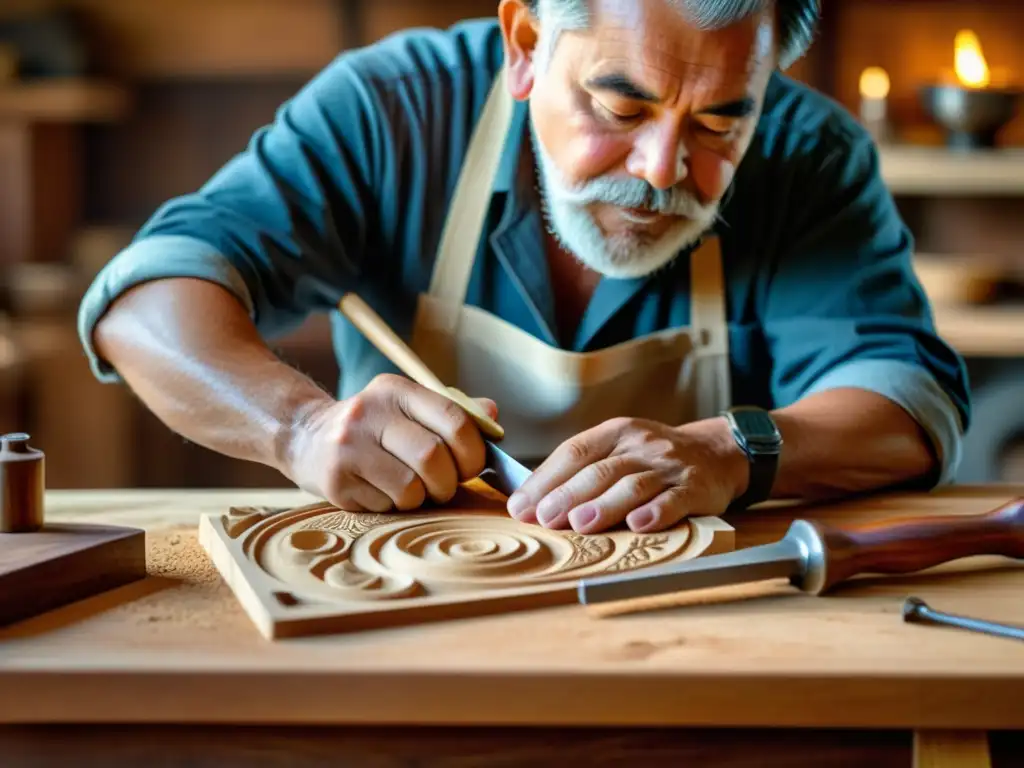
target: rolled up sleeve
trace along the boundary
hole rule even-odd
[[[221,285],[239,299],[265,337],[274,337],[300,324],[312,311],[331,308],[358,280],[374,211],[380,148],[381,118],[386,112],[347,58],[342,55],[278,110],[273,123],[256,131],[245,149],[229,161],[200,189],[168,201],[145,223],[129,246],[110,260],[91,283],[79,307],[78,332],[94,373],[102,381],[117,381],[117,372],[97,355],[93,342],[94,328],[113,302],[129,288],[151,280],[179,277],[203,279]]]
[[[961,456],[961,440],[971,418],[967,371],[963,359],[937,335],[927,298],[913,270],[913,241],[881,176],[876,149],[866,135],[837,129],[834,134],[818,138],[817,148],[797,164],[792,183],[800,192],[783,230],[783,246],[771,268],[765,302],[764,327],[773,362],[772,383],[774,400],[781,407],[816,392],[850,386],[878,393],[903,407],[929,436],[941,465],[934,482],[944,484],[953,481]]]

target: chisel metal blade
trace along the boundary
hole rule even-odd
[[[578,601],[582,604],[596,604],[675,592],[753,582],[779,578],[796,579],[805,573],[808,554],[806,544],[794,537],[786,537],[779,541],[734,552],[697,558],[678,565],[654,567],[629,573],[582,579],[578,584]]]
[[[499,448],[495,443],[485,439],[486,455],[485,469],[479,477],[504,495],[509,496],[521,487],[526,480],[531,474],[531,470]]]

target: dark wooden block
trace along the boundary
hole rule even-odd
[[[47,524],[38,531],[23,533],[0,533],[0,627],[144,578],[146,574],[145,531],[136,528],[86,524]]]

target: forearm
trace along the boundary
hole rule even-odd
[[[772,496],[776,498],[822,499],[850,493],[864,492],[925,479],[938,471],[938,460],[928,436],[915,419],[899,405],[878,393],[850,387],[833,389],[812,394],[789,406],[772,412],[784,441]]]
[[[244,307],[227,290],[209,281],[183,278],[147,282],[123,294],[97,324],[93,337],[98,354],[115,367],[128,386],[163,423],[183,437],[222,454],[271,466],[283,471],[292,434],[309,411],[334,400],[309,378],[282,362],[263,342]]]

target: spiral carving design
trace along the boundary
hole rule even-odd
[[[343,512],[325,504],[320,508],[280,514],[255,525],[245,533],[249,555],[266,573],[307,599],[374,601],[522,587],[578,578],[584,575],[645,567],[677,557],[688,545],[689,527],[655,535],[638,535],[627,531],[585,536],[519,522],[507,516],[481,513],[364,515]]]

